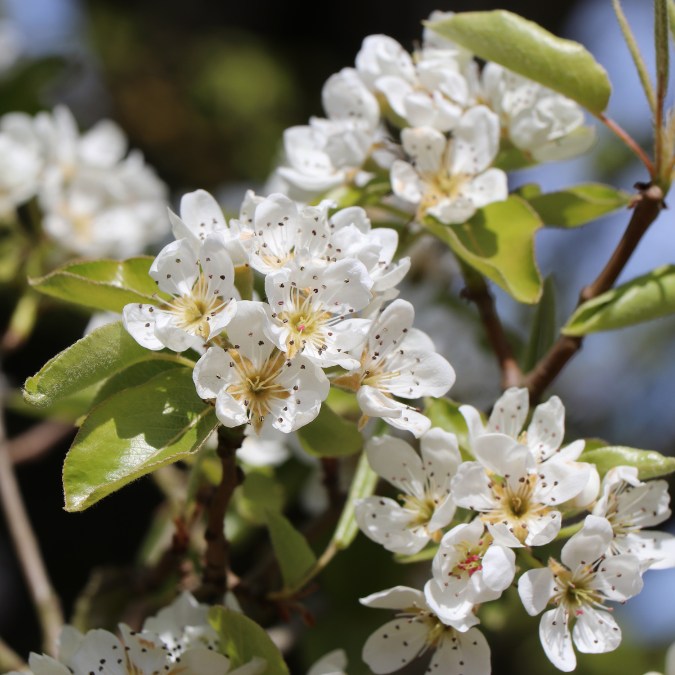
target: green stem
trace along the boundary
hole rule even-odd
[[[531,549],[527,548],[516,548],[516,554],[519,561],[523,563],[523,566],[527,569],[533,569],[546,567],[546,565],[539,560],[532,554]]]
[[[22,671],[28,669],[27,665],[15,651],[0,638],[0,671],[4,672],[15,671]]]
[[[583,526],[583,521],[572,524],[562,528],[556,536],[555,540],[561,540],[569,538],[581,530]]]
[[[29,288],[26,289],[15,307],[10,319],[8,327],[2,338],[0,345],[0,349],[5,352],[13,351],[25,342],[30,336],[35,325],[40,298],[36,292]]]

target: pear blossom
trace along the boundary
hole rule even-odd
[[[670,517],[668,484],[665,480],[639,481],[636,467],[618,466],[609,470],[603,479],[601,496],[593,507],[593,515],[603,517],[609,521],[614,535],[608,552],[615,555],[627,553],[635,555],[639,560],[643,571],[648,568],[653,569],[665,569],[675,566],[675,537],[668,533],[657,531],[641,531],[646,527],[650,527],[663,522]]]
[[[155,304],[129,304],[124,307],[123,316],[125,327],[139,344],[151,350],[158,350],[165,347],[180,352],[192,347],[198,348],[221,333],[235,314],[237,292],[234,285],[234,268],[227,251],[226,242],[221,232],[212,232],[202,242],[197,256],[189,239],[179,239],[164,247],[152,264],[149,272],[161,291],[172,298]]]
[[[475,605],[485,602],[495,600],[511,585],[515,575],[515,554],[511,549],[495,543],[479,517],[470,522],[458,525],[444,535],[432,564],[433,578],[428,581],[424,590],[427,603],[444,623],[451,623],[462,618],[472,611]]]
[[[391,169],[392,189],[398,197],[416,207],[418,221],[428,214],[446,224],[466,222],[478,209],[492,202],[505,200],[508,195],[506,174],[499,169],[489,168],[496,156],[499,148],[499,121],[496,115],[484,106],[475,106],[464,113],[449,140],[439,131],[430,127],[406,128],[401,135],[404,148],[412,162],[398,160],[393,163]]]
[[[391,498],[374,496],[358,501],[355,508],[356,521],[363,533],[390,551],[405,554],[417,553],[432,539],[439,539],[441,529],[451,522],[456,509],[450,490],[450,483],[461,461],[456,436],[435,427],[426,432],[420,440],[421,457],[405,441],[389,436],[382,436],[371,439],[366,446],[368,460],[373,470],[401,491],[402,506]]]
[[[575,497],[583,490],[588,481],[589,470],[583,466],[573,467],[560,462],[549,462],[539,466],[530,450],[504,434],[486,434],[473,441],[472,449],[478,461],[466,462],[461,465],[452,483],[453,496],[458,506],[477,511],[497,544],[510,547],[537,546],[551,542],[560,530],[562,515],[558,507]]]
[[[30,654],[29,663],[33,675],[87,675],[104,672],[108,675],[154,675],[159,672],[171,675],[258,675],[266,670],[267,665],[263,658],[256,657],[238,668],[230,669],[230,658],[218,652],[219,638],[207,620],[208,606],[199,604],[189,593],[184,593],[173,603],[145,621],[142,632],[135,632],[123,623],[119,625],[120,637],[101,629],[92,630],[84,635],[71,626],[65,626],[60,634],[58,660],[45,655]]]
[[[504,132],[513,145],[527,153],[537,162],[566,159],[582,153],[589,149],[595,139],[594,128],[584,126],[584,114],[577,103],[520,75],[512,72],[495,63],[488,63],[482,73],[483,96],[493,110],[499,115]]]
[[[237,313],[228,327],[228,337],[232,347],[226,350],[216,346],[209,348],[196,364],[193,375],[197,392],[202,399],[215,401],[215,410],[220,422],[229,428],[249,423],[258,434],[266,423],[287,434],[310,422],[317,416],[322,402],[327,397],[330,385],[322,370],[300,354],[290,361],[286,354],[278,350],[266,337],[267,314],[261,302],[242,301],[237,304]]]
[[[429,649],[435,650],[429,666],[429,672],[438,672],[447,675],[460,675],[467,672],[476,675],[490,675],[490,651],[486,640],[480,631],[474,627],[478,620],[472,613],[463,620],[450,625],[443,623],[428,605],[422,592],[409,587],[397,586],[362,598],[360,602],[369,607],[398,610],[397,618],[384,624],[369,637],[363,648],[362,657],[374,674],[390,673],[400,669]]]
[[[336,649],[325,655],[310,668],[307,675],[346,675],[347,659],[345,652],[341,649]]]
[[[558,669],[568,673],[576,668],[576,659],[572,645],[572,640],[579,651],[585,653],[605,653],[617,648],[621,640],[621,630],[604,604],[608,601],[622,602],[640,592],[642,585],[638,559],[630,553],[607,557],[613,536],[612,528],[607,519],[590,515],[585,518],[583,529],[571,537],[561,551],[561,563],[551,558],[547,567],[529,570],[519,578],[518,590],[525,609],[532,616],[540,613],[550,604],[556,606],[542,614],[539,634],[546,655]]]
[[[577,440],[563,447],[565,428],[565,409],[560,399],[554,395],[546,402],[535,407],[531,421],[526,430],[523,429],[529,411],[529,391],[525,388],[511,387],[496,401],[486,426],[483,424],[480,413],[470,405],[460,406],[460,410],[466,421],[472,445],[480,437],[493,434],[505,435],[528,448],[538,465],[545,465],[550,462],[561,462],[572,468],[588,473],[588,481],[585,487],[574,499],[574,505],[582,509],[594,502],[598,494],[600,483],[600,479],[595,465],[577,461],[585,446],[585,440]]]
[[[323,264],[290,265],[268,275],[265,281],[267,300],[272,309],[269,326],[268,336],[290,359],[300,353],[323,368],[338,365],[347,368],[358,367],[358,360],[346,353],[362,341],[370,325],[368,319],[348,318],[357,310],[364,308],[371,299],[370,289],[373,283],[364,265],[354,258],[346,258],[333,263]]]
[[[356,391],[357,399],[363,413],[361,424],[365,424],[368,417],[378,417],[397,428],[411,431],[417,438],[430,428],[430,421],[415,409],[396,400],[394,396],[409,399],[415,399],[425,396],[443,396],[455,381],[454,369],[443,357],[436,353],[433,343],[425,333],[412,327],[414,316],[414,308],[409,302],[398,299],[387,306],[372,323],[360,355],[359,367],[333,380],[336,385]]]
[[[27,201],[35,195],[38,189],[40,175],[43,168],[43,160],[40,148],[32,128],[32,122],[29,116],[19,113],[4,115],[0,120],[0,216],[10,215],[17,206]]]

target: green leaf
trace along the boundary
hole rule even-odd
[[[209,622],[219,636],[221,650],[230,660],[232,670],[247,663],[256,657],[264,659],[268,665],[264,671],[265,675],[288,675],[289,671],[279,651],[263,628],[243,614],[221,606],[214,606],[209,611]]]
[[[645,322],[669,315],[675,312],[675,265],[665,265],[602,294],[580,305],[563,328],[562,332],[567,335],[578,336],[600,331],[613,330]]]
[[[536,303],[542,292],[542,282],[534,254],[534,236],[542,223],[537,213],[520,197],[512,194],[507,200],[490,204],[478,211],[468,222],[457,225],[445,225],[429,217],[423,223],[429,231],[447,244],[458,257],[496,283],[519,302]]]
[[[311,455],[322,457],[333,457],[350,455],[360,451],[363,446],[363,437],[354,423],[344,419],[333,411],[325,402],[316,419],[309,424],[299,429],[297,433],[302,448]]]
[[[241,486],[237,491],[237,509],[243,517],[257,525],[264,525],[267,521],[267,512],[279,513],[283,508],[285,500],[283,485],[272,476],[254,470],[247,473]]]
[[[82,338],[47,362],[37,374],[27,379],[24,386],[24,397],[27,402],[39,406],[48,406],[58,400],[102,381],[122,371],[133,364],[150,359],[178,360],[174,353],[162,352],[152,352],[140,346],[124,328],[120,321],[100,327]]]
[[[29,280],[32,286],[44,294],[74,303],[104,311],[121,312],[125,305],[131,303],[156,303],[157,286],[148,273],[153,257],[138,257],[124,261],[102,260],[91,262],[78,262],[70,263],[42,277]]]
[[[480,58],[497,63],[523,76],[533,80],[576,101],[595,114],[599,114],[606,108],[611,92],[611,85],[604,69],[583,46],[576,42],[559,38],[534,23],[506,10],[456,13],[449,18],[427,24],[430,28],[471,51]]]
[[[66,511],[82,511],[137,478],[198,451],[218,424],[213,407],[205,403],[197,396],[192,379],[192,369],[180,368],[163,373],[143,384],[117,393],[95,408],[82,425],[65,460],[63,474]]]
[[[439,427],[444,430],[455,434],[464,459],[473,459],[470,449],[468,428],[465,419],[459,410],[460,404],[448,398],[426,398],[424,413],[431,421],[433,427]]]
[[[293,527],[289,520],[280,513],[273,510],[267,510],[265,516],[275,555],[279,564],[283,580],[284,586],[288,588],[293,588],[303,580],[307,574],[316,564],[316,557],[303,535]]]
[[[630,195],[623,191],[618,190],[608,185],[593,183],[579,185],[560,191],[538,195],[527,198],[529,203],[539,215],[544,223],[554,226],[569,228],[578,227],[619,209],[626,207],[630,201]]]
[[[527,349],[523,358],[522,367],[525,372],[529,372],[539,360],[550,348],[557,337],[555,290],[554,280],[550,276],[545,279],[542,297],[534,312]]]
[[[356,500],[372,496],[380,477],[370,468],[365,451],[360,457],[343,510],[335,530],[332,541],[336,548],[343,550],[349,547],[355,538],[359,530],[354,513]]]
[[[620,446],[606,446],[584,451],[579,458],[579,461],[595,464],[601,476],[605,475],[610,469],[616,466],[629,466],[638,468],[638,477],[642,480],[647,480],[675,472],[675,457],[665,456],[655,451],[642,450]]]

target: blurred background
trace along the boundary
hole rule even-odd
[[[32,113],[65,102],[85,129],[104,116],[116,120],[170,188],[175,208],[181,193],[201,187],[211,191],[234,213],[248,187],[261,190],[280,154],[282,130],[321,113],[321,86],[332,73],[351,65],[365,35],[385,32],[411,50],[421,36],[421,23],[434,9],[459,11],[506,8],[537,22],[554,33],[583,42],[608,71],[615,89],[608,112],[639,141],[650,141],[649,111],[611,9],[611,0],[484,2],[398,0],[348,0],[328,6],[312,2],[184,0],[4,0],[0,5],[0,114],[20,110]],[[569,438],[596,436],[618,444],[675,454],[675,320],[669,318],[641,327],[591,337],[552,388],[566,402]],[[69,614],[93,570],[103,565],[130,566],[160,497],[151,480],[141,480],[81,515],[62,512],[60,469],[69,442],[64,442],[47,455],[18,467],[25,498],[55,585]],[[322,592],[309,601],[318,625],[304,633],[291,654],[292,672],[302,673],[321,654],[340,645],[348,649],[351,673],[367,672],[358,655],[369,631],[389,618],[384,613],[359,607],[356,598],[402,582],[403,569],[394,566],[379,547],[362,539],[338,558],[321,579]],[[471,310],[457,301],[436,301],[459,290],[450,258],[440,256],[442,287],[430,293],[429,279],[419,272],[401,294],[418,307],[420,328],[426,329],[459,373],[452,397],[487,409],[498,394],[498,372]],[[580,659],[579,673],[637,673],[663,668],[663,649],[675,639],[675,570],[647,573],[645,592],[619,610],[626,640],[617,654]],[[542,272],[554,280],[560,323],[570,314],[581,286],[594,278],[621,235],[627,216],[621,213],[575,231],[543,231],[536,242]],[[585,157],[514,174],[511,186],[538,181],[545,191],[588,180],[609,182],[630,191],[634,182],[647,178],[620,144],[600,129],[597,147]],[[0,635],[21,654],[40,649],[38,628],[3,523],[0,519]],[[47,306],[31,340],[3,364],[11,386],[18,386],[51,356],[80,337],[88,318],[65,306]],[[547,672],[554,672],[538,645],[537,624],[520,610],[518,622],[499,615],[483,618],[493,654],[493,673]],[[663,212],[620,279],[625,280],[673,260],[675,237],[671,212]],[[623,0],[624,9],[653,71],[652,8],[646,0]],[[525,344],[532,312],[497,292],[498,304],[516,344]],[[28,427],[33,421],[18,412],[8,419],[10,437]],[[0,299],[3,326],[13,305],[12,286],[4,285]],[[406,569],[411,584],[424,583],[425,566]]]

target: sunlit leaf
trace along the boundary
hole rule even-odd
[[[262,525],[266,523],[267,512],[279,513],[284,505],[284,486],[273,477],[259,471],[252,470],[247,473],[243,483],[237,491],[237,509],[242,516],[257,525]]]
[[[275,555],[279,565],[285,587],[292,588],[302,581],[316,563],[316,558],[305,537],[279,512],[272,510],[266,510],[266,521]]]
[[[96,407],[83,423],[65,460],[63,474],[66,511],[82,511],[137,478],[198,451],[218,424],[213,408],[198,398],[194,386],[191,368],[178,368],[158,375],[146,383],[117,393]]]
[[[507,200],[490,204],[477,212],[468,222],[457,225],[446,225],[428,217],[424,221],[425,228],[447,244],[458,257],[496,283],[519,302],[536,303],[542,292],[542,281],[536,262],[534,248],[534,235],[543,224],[537,213],[520,197],[512,194]]]
[[[525,197],[546,224],[556,226],[568,228],[580,226],[627,206],[630,200],[630,194],[607,185],[590,183],[571,187],[565,190],[528,197]]]
[[[578,336],[600,331],[613,330],[649,321],[675,313],[675,265],[665,265],[617,287],[590,300],[578,307],[562,330],[565,335]]]
[[[528,344],[522,362],[522,367],[524,371],[528,372],[550,348],[557,337],[555,289],[555,285],[551,277],[547,277],[544,282],[544,288],[542,297],[535,310],[532,322]]]
[[[333,411],[328,404],[324,403],[316,419],[309,424],[302,427],[297,431],[297,435],[304,450],[315,456],[322,457],[333,457],[350,455],[359,451],[363,446],[363,439],[355,423],[346,420]]]
[[[232,670],[242,666],[257,657],[263,659],[267,665],[264,671],[265,675],[288,675],[289,671],[279,651],[263,628],[243,614],[221,606],[214,606],[209,611],[209,622],[219,636],[221,650],[230,660]]]
[[[457,13],[448,18],[428,24],[434,31],[468,49],[480,58],[494,62],[556,91],[574,100],[594,113],[600,113],[606,108],[611,92],[611,85],[604,69],[583,46],[576,42],[557,37],[533,22],[505,10]]]
[[[104,311],[121,312],[125,305],[131,303],[155,303],[158,290],[154,280],[149,276],[148,271],[153,260],[151,257],[138,257],[122,261],[104,260],[70,263],[42,277],[30,280],[31,285],[43,293],[66,301]]]
[[[618,466],[629,466],[638,468],[638,477],[642,480],[647,480],[675,472],[675,457],[665,456],[655,451],[642,450],[620,446],[607,446],[583,451],[578,461],[595,464],[601,476],[605,474],[612,468]]]

